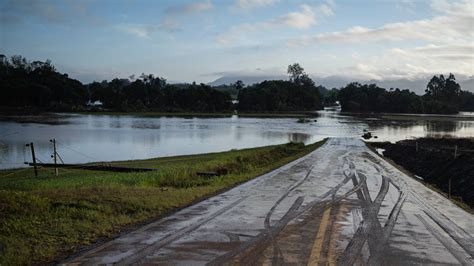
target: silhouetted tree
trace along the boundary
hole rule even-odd
[[[238,80],[232,85],[239,91],[244,87],[244,83],[240,80]]]
[[[287,73],[288,73],[290,77],[290,81],[294,81],[293,82],[297,80],[303,75],[304,75],[304,68],[299,65],[301,64],[297,63],[296,63],[289,65],[287,69]]]
[[[457,113],[460,109],[469,110],[471,104],[470,93],[461,91],[460,84],[456,83],[454,75],[450,74],[446,80],[443,75],[435,76],[428,82],[425,96],[419,96],[409,90],[391,89],[388,91],[373,84],[369,85],[362,85],[358,83],[350,83],[340,90],[338,96],[343,111],[378,112],[413,113]],[[464,95],[465,101],[460,98],[460,94]]]
[[[3,55],[0,58],[0,103],[2,107],[6,107],[18,109],[37,109],[64,110],[79,110],[83,109],[89,97],[89,93],[82,83],[76,80],[69,78],[67,74],[59,73],[49,60],[42,62],[40,61],[28,62],[26,58],[18,55],[14,55],[9,59]]]
[[[322,102],[320,92],[312,80],[308,78],[309,79],[304,79],[297,83],[290,81],[275,80],[262,82],[245,88],[240,91],[238,101],[239,99],[238,109],[242,111],[272,112],[281,111],[296,111],[317,110],[322,108]]]

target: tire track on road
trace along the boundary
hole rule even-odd
[[[241,264],[247,265],[248,264],[254,264],[261,252],[254,252],[250,249],[257,249],[261,251],[265,250],[270,243],[269,239],[279,234],[289,222],[309,210],[315,208],[315,213],[322,213],[325,209],[360,190],[362,186],[362,183],[357,185],[343,195],[334,197],[329,201],[321,201],[331,195],[335,194],[338,190],[351,179],[347,177],[336,186],[328,191],[322,196],[299,209],[295,211],[293,211],[296,201],[282,219],[281,219],[268,229],[257,235],[252,239],[242,244],[237,248],[220,256],[205,265],[221,265],[246,252],[253,252],[252,255],[242,259]],[[300,197],[296,200],[301,199],[301,203],[297,204],[298,209],[301,205],[303,197]]]
[[[338,261],[342,265],[353,265],[356,261],[366,241],[368,241],[371,254],[377,251],[377,237],[380,237],[382,232],[381,226],[377,216],[381,205],[389,189],[389,179],[382,175],[382,184],[378,194],[374,202],[370,202],[370,199],[365,199],[362,194],[357,196],[362,197],[361,202],[364,206],[362,211],[363,221],[357,230]],[[366,177],[359,182],[364,186],[366,186]],[[357,182],[355,175],[353,178],[353,182]]]
[[[143,259],[148,255],[152,253],[156,250],[173,242],[185,235],[197,229],[204,224],[224,213],[241,203],[241,202],[247,198],[247,196],[239,199],[224,207],[207,217],[193,224],[183,228],[165,237],[161,240],[157,242],[147,246],[137,251],[131,256],[124,258],[116,263],[119,265],[128,265],[136,263]]]
[[[437,224],[454,240],[472,257],[474,257],[474,237],[469,234],[460,227],[450,219],[427,203],[426,203],[424,199],[414,191],[410,191],[410,195],[412,195],[414,199],[424,207],[424,211],[426,215],[430,218]]]
[[[424,225],[427,229],[442,245],[448,249],[451,254],[463,265],[473,265],[474,261],[472,257],[467,257],[462,253],[464,253],[462,247],[461,246],[462,251],[459,250],[451,244],[449,240],[443,235],[419,214],[415,214],[415,215]]]

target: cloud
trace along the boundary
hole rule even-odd
[[[269,23],[276,25],[284,25],[292,28],[303,29],[308,28],[316,24],[315,14],[314,10],[311,6],[305,5],[301,5],[301,12],[290,12]]]
[[[472,75],[474,63],[474,10],[472,1],[433,1],[430,6],[436,15],[428,19],[408,21],[386,24],[379,27],[371,28],[360,26],[353,26],[343,31],[323,33],[313,36],[304,35],[299,38],[287,41],[289,46],[308,46],[326,43],[336,44],[357,43],[364,45],[375,42],[383,42],[387,50],[380,49],[368,52],[360,58],[352,58],[348,66],[340,67],[335,72],[345,73],[351,76],[369,79],[381,80],[405,78],[414,79],[429,75],[452,72],[461,75],[467,76]],[[417,43],[417,47],[408,47],[413,43]],[[399,48],[396,44],[403,44],[404,48]]]
[[[438,45],[432,44],[411,48],[392,48],[379,55],[375,55],[356,59],[354,64],[340,69],[339,72],[351,76],[364,79],[385,80],[389,80],[405,78],[412,80],[435,74],[452,72],[462,76],[471,76],[474,63],[474,44],[456,44]]]
[[[262,7],[271,5],[277,2],[279,0],[236,0],[234,6],[243,9],[249,9]]]
[[[472,58],[474,55],[474,43],[469,43],[471,44],[463,44],[441,45],[437,45],[431,44],[426,46],[420,47],[415,48],[414,51],[418,54],[423,54],[432,56],[453,55],[470,55]]]
[[[8,0],[1,6],[0,15],[0,20],[4,23],[21,23],[27,16],[38,20],[42,22],[46,22],[52,24],[61,24],[80,23],[84,22],[96,25],[103,24],[102,19],[91,13],[87,5],[73,1],[69,2],[63,2],[59,3],[54,1],[43,0],[45,1],[25,0]]]
[[[127,33],[142,39],[149,39],[153,33],[160,32],[165,32],[172,33],[181,30],[181,29],[177,21],[180,19],[175,16],[188,15],[203,12],[209,10],[213,8],[212,2],[209,0],[203,0],[205,1],[193,2],[187,4],[177,5],[167,8],[165,11],[167,14],[160,24],[119,24],[116,28]]]
[[[429,75],[451,72],[466,76],[472,75],[474,63],[473,18],[470,14],[472,10],[472,3],[464,2],[447,3],[443,1],[438,1],[432,4],[432,9],[442,14],[431,19],[388,24],[376,28],[368,28],[356,26],[342,32],[334,32],[326,33],[315,36],[303,36],[297,40],[291,40],[288,45],[309,45],[317,43],[346,43],[350,42],[367,43],[379,41],[390,42],[405,41],[403,44],[408,44],[405,40],[424,41],[428,44],[412,48],[401,48],[393,47],[385,51],[377,50],[378,54],[367,55],[361,58],[352,58],[352,63],[348,66],[341,68],[335,71],[354,77],[381,80],[404,78],[414,79]]]
[[[413,13],[415,13],[415,6],[416,8],[415,0],[400,0],[396,2],[396,8],[397,8],[406,12]]]
[[[232,43],[234,41],[240,37],[245,33],[256,31],[259,27],[263,27],[263,25],[245,23],[247,24],[239,24],[241,25],[231,27],[226,33],[221,34],[217,36],[215,40],[220,44],[224,44],[223,45]]]
[[[183,15],[202,12],[207,11],[213,8],[213,3],[209,0],[203,0],[205,1],[192,2],[192,3],[173,6],[166,9],[165,12],[170,14],[179,15]]]
[[[2,9],[2,15],[9,15],[9,17],[15,17],[20,20],[22,16],[28,16],[35,17],[42,20],[49,22],[62,22],[66,20],[66,18],[58,9],[53,3],[49,2],[40,2],[32,0],[8,0]]]
[[[474,34],[474,13],[473,2],[468,0],[459,2],[436,1],[431,5],[434,10],[438,12],[442,12],[442,16],[437,16],[431,19],[409,21],[403,22],[386,24],[378,28],[369,28],[361,26],[354,26],[344,31],[323,33],[315,36],[310,40],[306,37],[301,39],[301,44],[306,45],[313,43],[323,43],[327,42],[338,43],[356,42],[363,43],[382,41],[422,40],[427,41],[444,43],[472,41]],[[299,40],[291,40],[292,44],[298,43]]]
[[[319,6],[319,9],[324,16],[332,16],[334,14],[332,8],[329,4],[323,4]]]
[[[157,25],[149,24],[122,24],[117,26],[117,29],[138,37],[138,38],[149,39],[153,33],[161,31],[170,32],[174,32],[180,30],[176,22],[170,19],[168,19]]]
[[[319,13],[321,17],[333,15],[332,7],[333,3],[330,1],[325,2],[327,3],[314,7],[307,5],[301,5],[299,11],[290,12],[282,15],[278,18],[256,23],[246,23],[234,26],[228,29],[227,32],[221,34],[216,37],[216,41],[221,44],[229,44],[241,38],[248,33],[284,27],[302,30],[307,29],[317,24],[316,18]]]
[[[334,32],[319,34],[312,39],[317,43],[326,42],[359,42],[364,43],[378,41],[388,41],[419,40],[449,42],[455,40],[463,40],[468,36],[473,34],[469,30],[469,25],[473,25],[474,21],[472,18],[458,17],[446,17],[442,16],[429,20],[420,20],[407,22],[387,24],[380,28],[371,29],[359,26],[354,26],[343,32]]]
[[[472,17],[474,13],[473,2],[468,0],[458,1],[459,2],[440,0],[433,0],[431,3],[431,7],[432,9],[441,13],[446,13],[451,15],[462,16],[467,16]]]

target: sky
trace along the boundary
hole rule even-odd
[[[308,74],[319,77],[342,76],[350,78],[379,80],[414,79],[431,75],[451,72],[462,78],[474,76],[474,0],[444,1],[403,0],[399,1],[337,0],[199,0],[195,1],[177,0],[4,0],[0,0],[0,53],[8,56],[19,54],[30,60],[51,60],[58,69],[83,82],[150,73],[173,82],[210,82],[222,76],[243,75],[285,75],[287,66],[296,62],[300,63]]]

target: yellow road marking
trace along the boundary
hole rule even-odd
[[[329,208],[324,211],[318,230],[315,241],[313,245],[308,263],[308,265],[317,265],[320,259],[324,241],[325,236],[328,223],[329,219],[329,216],[331,208]]]
[[[335,240],[336,232],[336,224],[337,223],[333,222],[331,231],[332,233],[329,244],[328,254],[327,265],[331,266],[336,265],[337,265],[336,262],[335,254],[334,254],[336,247],[336,238]],[[338,208],[338,212],[337,217],[343,212],[343,208],[342,206]]]

